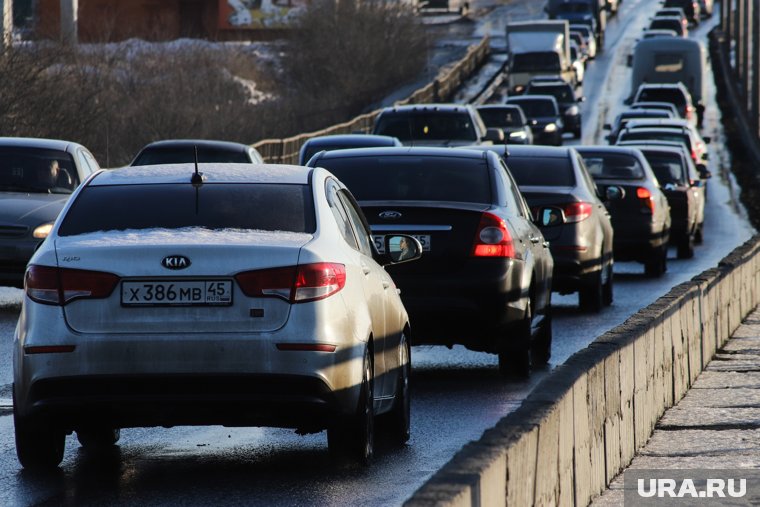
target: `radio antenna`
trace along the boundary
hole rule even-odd
[[[197,145],[194,145],[194,166],[195,170],[191,178],[191,184],[195,186],[199,186],[203,184],[203,180],[202,173],[199,172],[198,159],[198,152]]]

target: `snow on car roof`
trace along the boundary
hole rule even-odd
[[[198,167],[204,178],[204,183],[271,183],[294,184],[308,184],[311,168],[291,165],[263,164],[200,163]],[[90,183],[90,185],[158,184],[175,183],[190,183],[190,179],[195,170],[193,163],[145,166],[135,166],[100,172]]]
[[[89,248],[137,245],[202,245],[223,243],[229,245],[266,245],[277,244],[285,246],[301,246],[312,239],[312,234],[287,231],[271,231],[247,229],[210,229],[199,227],[186,227],[177,229],[160,228],[102,231],[56,238],[56,244],[60,247],[76,246]]]

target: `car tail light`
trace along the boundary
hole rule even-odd
[[[693,106],[686,105],[685,108],[685,113],[684,115],[685,119],[690,120],[694,117],[693,116],[695,109]]]
[[[642,205],[646,207],[652,214],[654,214],[655,208],[654,199],[650,191],[646,188],[642,187],[638,187],[636,191],[637,197],[640,201]]]
[[[696,150],[692,148],[691,153],[691,157],[695,164],[698,163],[698,155]]]
[[[24,284],[26,293],[33,301],[44,304],[63,306],[76,299],[100,299],[109,297],[120,280],[118,276],[110,273],[104,272],[31,265],[26,271]]]
[[[504,220],[496,215],[487,212],[482,214],[478,228],[472,252],[472,257],[502,257],[511,258],[515,257],[515,251],[511,236]]]
[[[346,276],[345,265],[335,263],[313,263],[302,265],[250,271],[237,274],[235,278],[244,293],[250,297],[279,297],[293,303],[301,303],[323,299],[339,291],[345,286]]]
[[[584,220],[591,216],[592,210],[592,204],[584,202],[575,202],[566,205],[564,209],[565,215],[565,223],[576,223]]]

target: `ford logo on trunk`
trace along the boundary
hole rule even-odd
[[[394,220],[399,219],[403,216],[400,212],[396,211],[384,211],[378,214],[381,219],[390,220]]]
[[[161,263],[163,267],[174,270],[183,269],[189,267],[191,263],[190,259],[184,256],[180,255],[172,255],[166,257],[162,259]]]

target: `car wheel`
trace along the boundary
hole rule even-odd
[[[410,404],[409,383],[411,367],[410,350],[409,344],[404,334],[402,334],[399,349],[399,359],[402,366],[399,368],[397,386],[393,408],[389,413],[381,416],[390,435],[394,443],[398,445],[403,445],[410,439]]]
[[[667,271],[667,246],[660,247],[652,253],[650,257],[645,263],[645,275],[654,278],[660,277]]]
[[[373,367],[369,348],[365,348],[363,364],[363,375],[358,406],[355,415],[335,423],[329,427],[327,432],[329,452],[337,458],[346,458],[364,465],[370,464],[374,454],[374,418]]]
[[[680,259],[691,259],[694,255],[694,234],[689,234],[679,240],[677,248],[677,257]]]
[[[610,306],[613,302],[613,279],[614,281],[613,266],[611,262],[607,268],[607,281],[603,285],[603,306]]]
[[[65,433],[46,422],[32,418],[23,418],[18,416],[14,407],[14,422],[16,450],[19,461],[24,468],[35,470],[53,469],[57,467],[63,459],[65,444]]]
[[[603,305],[603,300],[604,294],[601,273],[601,271],[597,271],[591,276],[588,283],[580,288],[579,293],[579,305],[582,310],[590,312],[601,312]]]
[[[548,363],[551,356],[552,332],[552,323],[551,310],[548,306],[546,309],[546,314],[541,328],[537,334],[531,347],[531,363],[535,365],[544,365]]]
[[[93,428],[79,429],[76,431],[78,440],[82,447],[89,449],[100,449],[110,447],[117,443],[120,437],[120,428],[96,427],[98,428]]]
[[[514,342],[500,350],[498,354],[498,362],[500,374],[507,377],[526,378],[529,376],[531,363],[531,335],[532,313],[532,302],[529,300],[523,320],[518,324],[516,336]],[[504,334],[510,334],[514,329],[508,330],[504,330]]]

